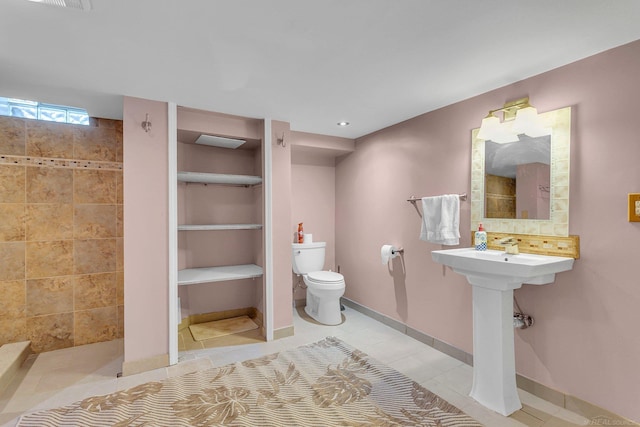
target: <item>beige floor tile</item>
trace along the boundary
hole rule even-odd
[[[552,418],[553,415],[542,410],[528,405],[523,403],[521,411],[538,419],[544,422],[545,422]]]
[[[165,380],[168,376],[167,372],[167,368],[159,368],[149,371],[143,372],[141,373],[117,378],[117,390],[125,390],[132,387],[148,382],[159,381]]]
[[[397,360],[387,364],[393,368],[409,377],[420,384],[439,375],[443,372],[429,365],[426,365],[418,358],[412,355]]]
[[[347,307],[344,313],[345,322],[337,326],[321,325],[294,309],[294,335],[266,343],[254,330],[244,335],[224,337],[208,342],[195,342],[187,329],[179,334],[181,350],[178,365],[120,378],[114,377],[121,369],[123,350],[123,339],[59,350],[31,356],[21,369],[15,380],[0,398],[0,425],[14,425],[21,412],[60,406],[94,395],[104,394],[129,388],[150,381],[161,381],[169,377],[246,360],[312,343],[328,336],[335,336],[404,373],[484,424],[491,427],[520,427],[529,425],[552,427],[588,425],[589,419],[559,407],[521,390],[519,393],[525,409],[508,418],[487,409],[468,396],[472,379],[471,367]]]
[[[541,427],[545,422],[522,410],[519,410],[510,415],[509,418],[516,420],[529,427]]]
[[[460,394],[464,395],[468,395],[470,392],[472,384],[473,371],[472,367],[463,364],[435,377],[434,379],[439,382],[446,385]]]
[[[167,368],[167,377],[173,377],[178,376],[193,372],[205,370],[213,368],[213,365],[210,359],[206,358],[199,358],[195,359],[176,364]]]
[[[523,427],[527,425],[517,420],[502,415],[489,410],[478,403],[469,398],[470,402],[463,406],[460,406],[460,409],[483,424],[488,427]]]

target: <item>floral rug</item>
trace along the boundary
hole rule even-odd
[[[17,426],[117,426],[121,427],[192,426],[365,426],[369,427],[414,426],[460,426],[469,427],[482,425],[455,407],[402,374],[335,338],[330,337],[316,343],[255,359],[192,373],[158,382],[151,382],[108,395],[91,397],[67,406],[22,416]]]

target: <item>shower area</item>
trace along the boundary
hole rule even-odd
[[[92,118],[88,126],[2,116],[0,121],[0,287],[3,297],[0,307],[0,345],[30,340],[30,352],[38,353],[122,338],[124,334],[123,214],[122,121]]]

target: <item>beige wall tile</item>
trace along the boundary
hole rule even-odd
[[[99,308],[80,311],[75,312],[74,326],[75,336],[75,345],[81,345],[112,340],[117,338],[118,321],[117,314],[117,306],[111,307]]]
[[[57,241],[31,242],[27,242],[26,247],[26,279],[71,275],[73,272],[73,254],[74,242],[71,240],[59,240]]]
[[[25,280],[14,280],[12,281],[4,281],[0,282],[0,295],[2,295],[2,304],[0,304],[0,319],[19,318],[25,318],[25,303],[26,299],[25,286]]]
[[[124,235],[124,212],[123,205],[116,205],[116,236],[119,237],[123,237]]]
[[[65,240],[73,238],[73,223],[74,213],[72,204],[26,204],[26,241],[32,241],[55,240]]]
[[[116,271],[123,271],[124,269],[124,239],[122,238],[117,238],[116,241]]]
[[[26,203],[56,203],[65,204],[73,202],[73,171],[69,169],[44,167],[27,167],[26,180]]]
[[[74,237],[82,239],[116,237],[116,205],[80,205],[75,205],[74,222]]]
[[[74,246],[74,256],[75,274],[86,274],[108,272],[116,271],[116,239],[89,239],[87,240],[76,240]]]
[[[73,346],[74,342],[74,336],[73,329],[74,325],[73,318],[73,313],[62,313],[28,318],[26,323],[27,337],[31,342],[32,351],[37,352],[49,351]]]
[[[25,203],[25,190],[26,168],[25,166],[15,165],[0,165],[0,203]]]
[[[7,242],[5,243],[0,243],[0,281],[15,280],[23,280],[25,277],[25,242]]]
[[[121,121],[117,120],[102,118],[97,118],[97,127],[104,128],[108,128],[115,129],[118,123],[121,123]]]
[[[115,171],[95,170],[74,170],[74,202],[80,204],[115,204],[116,200],[116,178],[117,174]]]
[[[125,334],[124,325],[124,305],[118,305],[117,307],[118,323],[117,338],[124,338],[124,332]]]
[[[122,162],[123,160],[123,139],[122,126],[122,122],[119,122],[119,125],[116,126],[116,161],[118,162]]]
[[[117,271],[116,274],[116,289],[117,301],[117,305],[124,305],[124,272],[122,271]]]
[[[26,281],[26,313],[27,317],[46,315],[60,313],[72,312],[74,308],[73,303],[73,283],[71,275],[62,277],[53,277],[41,279],[32,279]]]
[[[29,120],[26,124],[27,133],[26,146],[26,155],[31,156],[73,159],[73,130],[75,126],[63,123],[59,123],[36,120]]]
[[[116,161],[117,155],[116,137],[115,139],[116,132],[113,126],[103,128],[101,124],[100,127],[84,126],[80,126],[74,127],[74,158],[81,160],[112,161]]]
[[[121,171],[117,171],[119,172],[116,172],[116,203],[120,205],[124,204],[123,203],[123,186],[124,188],[123,179],[123,174]]]
[[[123,172],[116,171],[2,164],[0,170],[0,289],[3,304],[0,308],[0,343],[31,339],[36,352],[74,346],[74,326],[94,325],[83,329],[77,345],[124,336],[123,208]],[[87,127],[0,117],[0,154],[77,160],[123,161],[122,120],[92,119],[93,127]],[[74,320],[74,310],[83,312]]]
[[[24,204],[0,204],[0,241],[6,242],[11,241],[25,241],[25,213]]]
[[[23,316],[22,318],[0,318],[0,345],[8,343],[18,342],[27,340],[27,335],[26,320]]]
[[[25,155],[26,125],[24,119],[0,116],[0,154],[7,155]]]
[[[99,274],[79,275],[74,277],[74,306],[75,310],[83,310],[111,306],[115,306],[117,301],[116,277],[116,273],[101,273]]]

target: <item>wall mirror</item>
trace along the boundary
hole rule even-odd
[[[486,230],[490,232],[558,236],[568,236],[570,134],[571,130],[571,107],[561,109],[539,114],[539,118],[545,127],[550,130],[550,134],[536,137],[519,136],[519,141],[502,144],[484,140],[477,137],[479,129],[473,129],[472,137],[471,229],[475,230],[481,221],[484,225]]]

